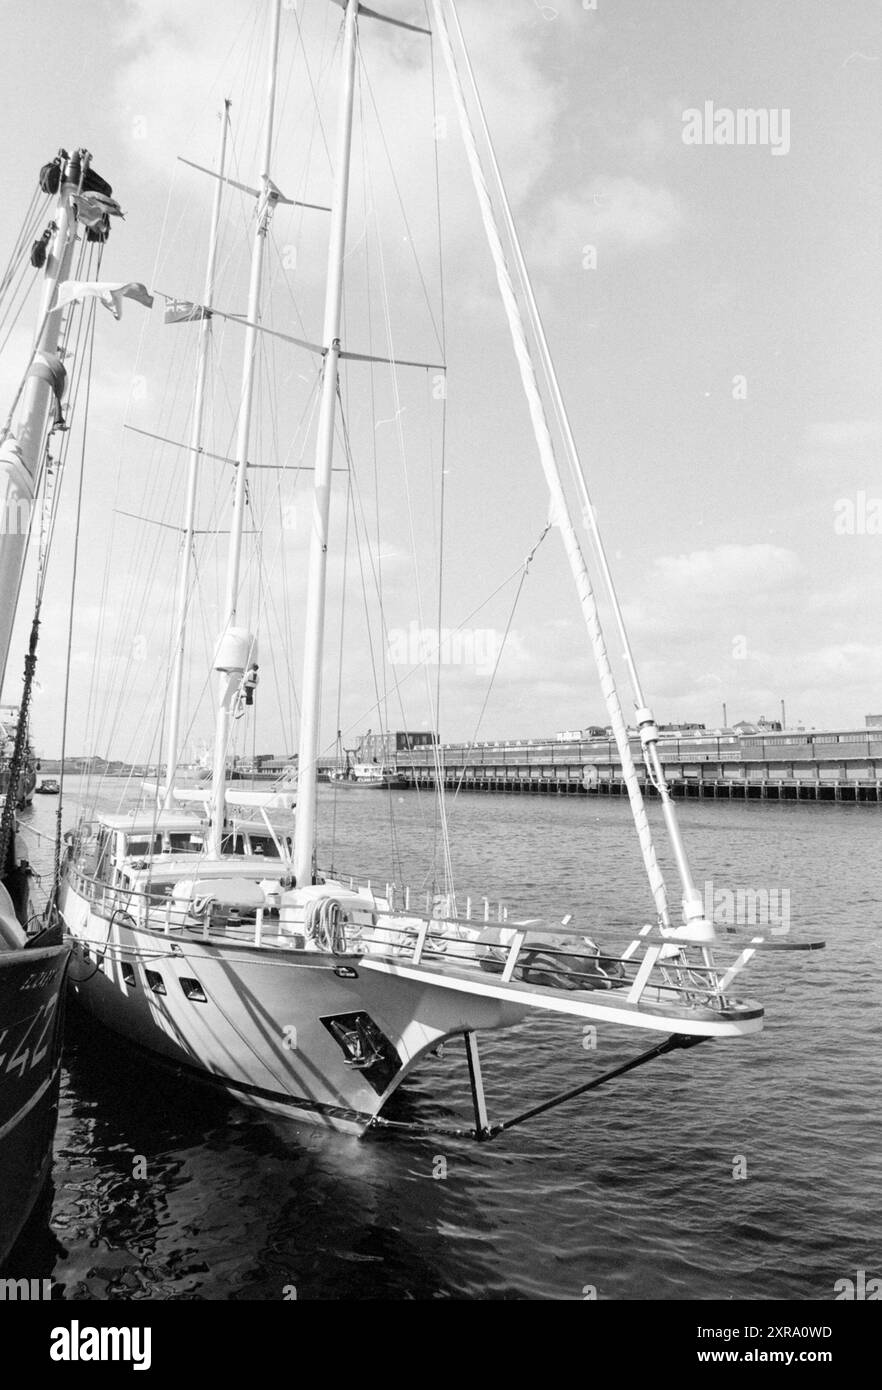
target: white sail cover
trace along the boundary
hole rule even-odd
[[[228,806],[269,810],[294,810],[296,798],[291,791],[249,791],[227,786],[225,794],[225,801]],[[172,796],[174,800],[183,803],[200,803],[205,806],[211,805],[212,791],[210,783],[202,787],[173,787]],[[142,788],[161,798],[165,797],[165,789],[155,784],[144,783]]]

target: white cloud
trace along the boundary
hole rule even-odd
[[[266,25],[260,13],[249,27],[243,6],[230,0],[191,0],[185,7],[167,0],[132,0],[119,32],[129,56],[116,70],[113,98],[140,162],[166,176],[176,154],[186,152],[181,143],[198,137],[203,157],[213,156],[214,123],[210,116],[225,94],[236,96],[233,117],[240,149],[248,148],[241,127],[246,121],[252,143],[262,118],[265,72]],[[548,162],[553,148],[553,124],[561,99],[552,82],[540,76],[527,13],[513,23],[509,6],[498,0],[488,0],[462,20],[498,152],[515,196],[524,191]],[[362,18],[359,36],[364,65],[358,105],[370,121],[375,97],[394,162],[419,136],[426,137],[430,113],[429,40]],[[343,14],[324,0],[283,11],[278,117],[286,110],[285,126],[292,132],[291,115],[303,113],[310,88],[297,38],[301,31],[310,50],[310,72],[321,99],[324,137],[315,136],[319,150],[325,139],[333,149],[336,103],[336,41]],[[451,135],[458,126],[439,54],[438,88],[439,110]],[[383,163],[382,143],[377,139],[373,151],[377,164]],[[230,57],[232,49],[245,54],[236,66]]]
[[[858,272],[867,245],[866,188],[832,152],[848,148],[868,166],[870,136],[823,99],[803,115],[807,145],[830,146],[833,192],[819,203],[806,181],[769,181],[769,161],[732,159],[701,170],[682,153],[679,88],[700,85],[709,50],[689,21],[621,25],[612,5],[593,15],[571,0],[548,22],[532,0],[461,0],[461,15],[498,153],[532,266],[580,270],[584,245],[642,275],[664,258],[666,274],[635,289],[631,276],[579,276],[591,315],[560,290],[548,303],[575,432],[590,451],[627,460],[637,495],[652,500],[655,481],[668,477],[669,497],[655,528],[635,503],[632,537],[610,498],[618,477],[597,478],[598,502],[606,489],[613,543],[649,558],[621,575],[642,673],[658,711],[712,717],[719,696],[749,716],[822,690],[807,717],[852,718],[871,697],[878,626],[877,546],[873,537],[831,539],[835,498],[877,491],[880,421],[874,412],[869,281]],[[150,280],[157,242],[164,257],[152,286],[188,298],[200,296],[212,182],[181,165],[166,214],[166,191],[176,154],[213,162],[221,98],[232,95],[237,176],[255,181],[269,0],[127,0],[123,6],[84,6],[46,25],[29,12],[11,18],[4,89],[18,153],[7,172],[22,188],[59,140],[86,140],[128,212],[109,245],[106,278]],[[363,53],[434,308],[438,301],[433,162],[440,163],[450,355],[448,539],[443,587],[451,624],[494,587],[486,555],[503,550],[519,510],[546,511],[538,482],[526,484],[524,412],[443,67],[438,69],[439,113],[448,117],[447,138],[433,140],[427,40],[364,19]],[[166,519],[178,498],[186,455],[119,436],[121,416],[176,439],[188,437],[193,329],[162,330],[160,308],[151,316],[127,308],[122,324],[101,323],[91,415],[81,602],[99,602],[112,504]],[[372,350],[387,348],[376,252],[381,228],[392,341],[398,354],[434,360],[434,343],[364,80],[359,100],[370,117],[365,178],[360,134],[355,151],[346,292],[348,345],[368,349],[366,280],[372,283]],[[540,634],[542,613],[576,612],[550,565],[535,568],[487,715],[491,736],[580,723],[600,714],[583,632]],[[335,49],[342,13],[330,0],[301,0],[286,11],[277,180],[287,193],[327,201],[331,173],[321,133],[301,138],[311,94],[300,62],[290,65],[297,22],[309,27],[326,137],[333,146]],[[268,263],[268,325],[312,339],[318,335],[328,220],[278,208]],[[373,452],[377,446],[384,537],[409,547],[396,433],[366,421],[367,374],[351,370],[346,408],[373,541]],[[277,389],[260,398],[254,453],[300,457],[298,426],[317,363],[267,343]],[[234,312],[246,306],[249,199],[227,199],[215,303]],[[214,323],[218,382],[206,447],[229,453],[240,378],[241,329]],[[731,52],[733,78],[750,84],[758,38],[773,70],[786,74],[793,57],[791,38],[745,25]],[[413,468],[438,458],[438,428],[416,426],[427,410],[422,381],[402,373],[403,422]],[[729,411],[694,410],[696,375],[725,381],[743,369],[753,384],[736,429]],[[691,458],[715,458],[699,535],[676,499]],[[444,674],[455,690],[443,732],[469,728],[487,684],[455,669]],[[310,480],[295,495],[297,525],[278,552],[300,600]],[[110,571],[120,604],[137,599],[154,527]],[[230,471],[212,462],[199,486],[203,522],[225,521]],[[436,516],[428,485],[416,490],[421,576],[433,568]],[[813,314],[794,317],[804,266],[816,262],[816,241],[830,261]],[[390,620],[411,621],[414,565],[402,562],[389,581]],[[208,632],[214,631],[224,543],[203,567]],[[71,51],[109,75],[100,103],[91,100]],[[297,244],[290,296],[278,279],[276,252]],[[57,641],[43,644],[41,679],[64,650],[63,605]],[[358,707],[370,702],[371,674],[363,661],[354,674]],[[7,198],[8,245],[27,198]],[[271,511],[273,477],[260,475],[253,494]],[[737,536],[782,540],[779,547],[719,545]],[[376,414],[387,419],[400,404],[382,384]],[[422,0],[393,0],[396,14],[422,16]],[[785,463],[801,454],[815,472],[789,476]],[[757,210],[746,237],[732,203]],[[501,631],[507,605],[477,620]],[[144,391],[129,403],[128,363]],[[64,535],[52,577],[66,578]],[[746,659],[733,659],[734,635],[747,637]],[[339,564],[328,579],[332,601],[339,590]],[[599,389],[581,390],[587,364]],[[244,255],[232,270],[231,237]],[[24,61],[39,41],[42,62]],[[653,564],[660,534],[667,555]],[[823,33],[836,36],[832,9]]]
[[[789,586],[799,577],[802,567],[798,556],[791,550],[765,543],[747,545],[725,544],[710,550],[701,550],[675,556],[658,557],[653,566],[648,589],[662,601],[685,597],[705,604],[722,599],[742,599],[748,596],[768,597],[776,591]]]
[[[870,644],[857,641],[849,641],[841,643],[834,643],[796,654],[793,667],[796,680],[817,690],[835,690],[872,687],[877,691],[882,680],[882,644]]]
[[[681,201],[670,190],[659,186],[653,187],[629,176],[606,177],[600,176],[580,192],[560,194],[550,200],[533,233],[533,257],[548,267],[565,263],[580,264],[586,246],[596,247],[599,262],[605,255],[670,243],[689,226]]]

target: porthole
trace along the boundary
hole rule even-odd
[[[183,991],[188,999],[194,1002],[207,1002],[207,997],[201,985],[198,980],[187,977],[180,977],[180,983]]]

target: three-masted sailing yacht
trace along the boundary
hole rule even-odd
[[[87,150],[63,151],[40,172],[40,186],[22,226],[3,284],[4,321],[15,323],[33,286],[39,285],[38,327],[0,438],[0,684],[10,677],[13,631],[17,616],[25,613],[24,578],[27,555],[35,556],[37,577],[21,694],[5,759],[3,805],[0,814],[0,1268],[5,1261],[45,1185],[51,1163],[58,1102],[65,976],[70,952],[54,910],[42,917],[39,904],[31,901],[30,851],[15,810],[36,779],[28,737],[28,716],[36,666],[41,609],[69,439],[82,369],[76,350],[91,332],[82,310],[82,295],[128,291],[131,287],[69,280],[99,267],[112,216],[120,214],[110,187],[93,168]]]
[[[274,0],[260,178],[256,207],[235,457],[235,481],[222,619],[215,649],[216,725],[211,784],[197,789],[175,785],[181,758],[183,654],[187,644],[197,477],[205,453],[202,435],[205,385],[214,303],[219,204],[225,186],[226,119],[222,122],[203,308],[198,314],[200,343],[180,565],[163,777],[142,807],[100,814],[72,834],[60,893],[61,911],[76,954],[71,980],[77,997],[100,1021],[165,1064],[264,1108],[358,1133],[383,1124],[382,1107],[404,1078],[447,1037],[465,1037],[478,1138],[493,1134],[484,1099],[476,1035],[549,1011],[587,1023],[607,1022],[655,1034],[654,1045],[626,1067],[705,1038],[733,1038],[760,1030],[764,1011],[732,994],[735,981],[762,941],[757,939],[725,964],[692,874],[658,752],[658,730],[643,695],[520,247],[452,2],[432,0],[433,31],[448,67],[461,128],[551,502],[551,516],[573,576],[625,775],[656,916],[618,957],[605,956],[591,939],[559,924],[458,910],[453,894],[424,904],[391,883],[383,890],[322,872],[316,861],[317,775],[331,528],[330,523],[341,360],[362,356],[344,345],[342,306],[359,25],[396,25],[401,42],[425,42],[426,27],[344,0],[332,204],[307,215],[330,215],[323,325],[315,350],[321,359],[311,510],[296,794],[238,791],[227,775],[231,723],[253,703],[258,670],[258,638],[241,620],[242,545],[251,461],[253,386],[267,227],[282,195],[270,176],[279,63],[281,0]],[[658,792],[680,886],[681,912],[669,907],[579,534],[565,491],[537,377],[537,357],[553,404],[626,656],[649,780]],[[294,810],[293,839],[273,813]]]

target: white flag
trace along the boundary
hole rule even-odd
[[[119,321],[122,311],[122,299],[127,298],[132,299],[151,309],[153,303],[153,297],[141,282],[116,283],[112,282],[88,282],[66,281],[59,285],[55,307],[62,307],[69,303],[82,300],[88,297],[96,297]]]
[[[87,227],[99,227],[105,218],[111,216],[123,216],[122,210],[118,202],[111,197],[95,192],[76,194],[73,201],[77,214],[78,220]]]

